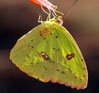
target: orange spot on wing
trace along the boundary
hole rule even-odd
[[[43,28],[45,29],[40,30],[40,36],[45,37],[46,37],[46,36],[48,33],[48,28]]]

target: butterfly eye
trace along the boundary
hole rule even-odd
[[[62,16],[58,16],[55,20],[57,21],[55,22],[61,25],[63,24],[63,21]]]
[[[62,25],[63,24],[63,20],[62,19],[58,19],[57,22],[58,24]]]
[[[60,25],[61,21],[62,20],[57,20],[57,24],[58,22]]]

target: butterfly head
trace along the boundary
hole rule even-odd
[[[63,24],[63,21],[62,16],[58,16],[55,20],[55,22],[61,25]]]
[[[63,21],[62,16],[58,16],[54,19],[52,19],[48,21],[53,21],[61,25],[63,24]]]

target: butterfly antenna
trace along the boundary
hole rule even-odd
[[[55,19],[57,16],[56,12],[53,10],[52,13],[53,18],[51,19]]]
[[[71,12],[75,5],[78,1],[79,0],[74,0],[73,6],[69,9],[65,17],[63,18],[66,19]]]
[[[56,13],[63,15],[65,14],[57,10],[55,10],[55,14]]]
[[[52,14],[50,9],[47,7],[48,11],[49,11],[47,19],[46,18],[47,21],[51,19],[51,14]]]

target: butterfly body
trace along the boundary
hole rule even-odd
[[[62,23],[61,17],[59,17],[56,19],[50,20],[43,23],[34,28],[26,34],[19,39],[14,47],[11,51],[10,56],[10,58],[15,65],[20,69],[26,73],[30,76],[40,80],[41,81],[46,82],[50,81],[55,82],[57,82],[61,84],[65,84],[66,86],[70,86],[73,88],[82,89],[86,88],[87,84],[88,75],[87,74],[87,69],[84,60],[80,51],[77,45],[72,37],[68,31],[64,28],[60,22],[61,21]]]

